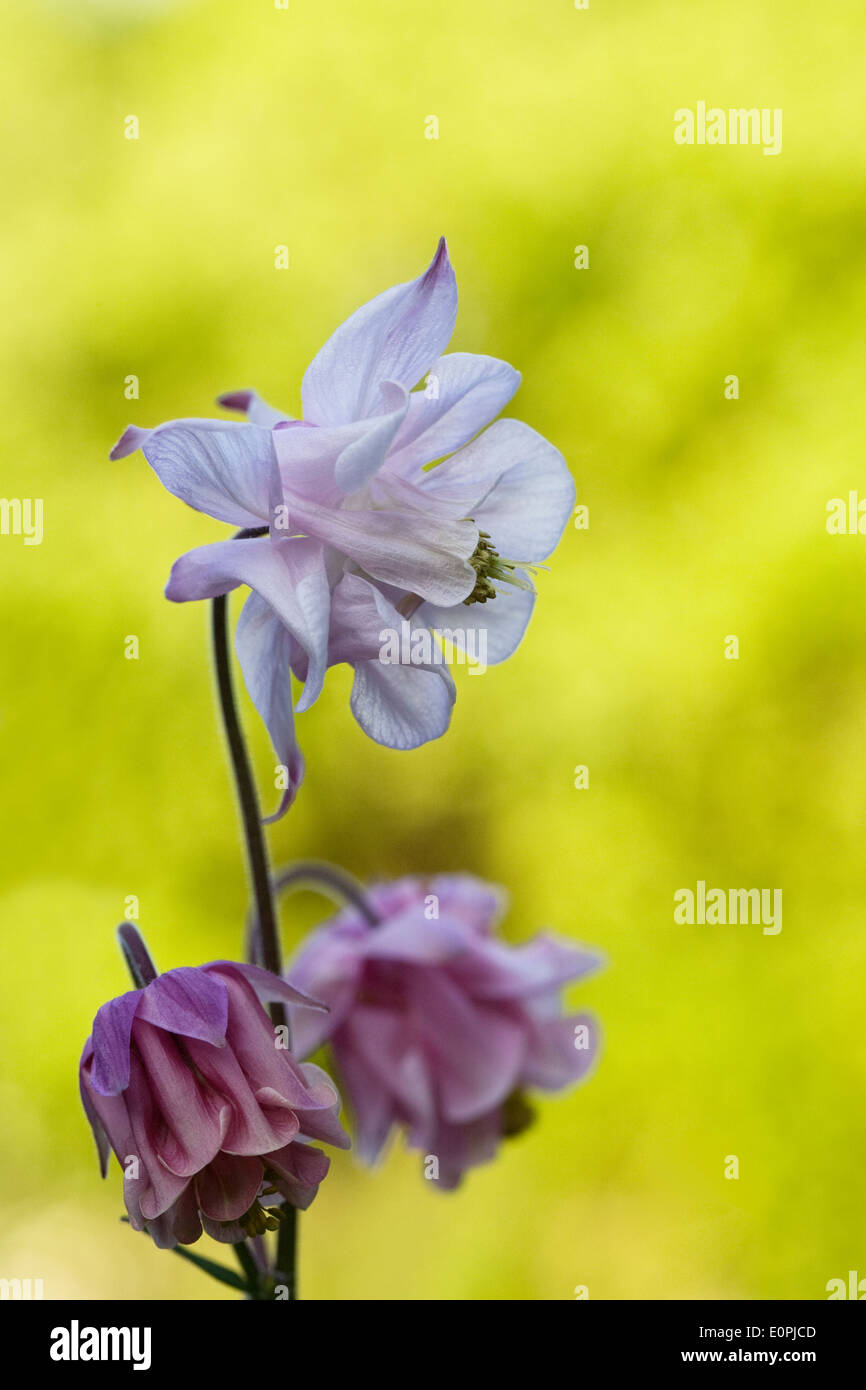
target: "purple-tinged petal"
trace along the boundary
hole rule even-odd
[[[320,425],[338,425],[369,416],[381,409],[380,383],[391,380],[411,390],[441,354],[452,335],[457,309],[457,288],[443,237],[429,267],[418,279],[392,287],[362,306],[337,329],[309,365],[302,383],[303,414],[307,420]]]
[[[525,1056],[526,1042],[524,1025],[499,1011],[470,1001],[462,990],[441,972],[427,971],[407,979],[407,988],[412,1004],[415,1023],[436,1059],[442,1113],[447,1121],[460,1122],[473,1119],[504,1100],[514,1088]]]
[[[227,1048],[219,1052],[195,1040],[189,1040],[187,1047],[191,1061],[224,1104],[225,1121],[220,1146],[225,1152],[244,1155],[255,1155],[280,1143],[289,1142],[299,1130],[298,1122],[292,1110],[284,1109],[275,1117],[272,1113],[265,1114],[233,1052]]]
[[[224,972],[241,977],[252,989],[260,1003],[285,1002],[319,1011],[327,1011],[328,1005],[287,981],[256,965],[221,960],[213,962],[202,968],[207,971]]]
[[[259,1158],[224,1154],[220,1153],[196,1176],[195,1185],[199,1208],[204,1215],[217,1222],[234,1221],[245,1214],[257,1197],[263,1178],[262,1164]]]
[[[202,1236],[202,1226],[199,1216],[194,1183],[190,1180],[184,1190],[168,1210],[161,1215],[147,1222],[147,1230],[157,1247],[163,1249],[171,1249],[179,1244],[186,1245],[194,1244]]]
[[[288,421],[290,417],[268,404],[252,389],[224,393],[217,398],[217,403],[226,409],[235,410],[245,414],[249,423],[265,428],[272,429],[276,424]]]
[[[330,1159],[320,1151],[300,1142],[294,1142],[280,1150],[262,1156],[276,1179],[276,1185],[289,1204],[300,1210],[306,1210],[315,1198],[320,1183],[326,1175],[330,1167]]]
[[[581,1014],[566,1018],[551,1018],[538,1022],[531,1032],[528,1052],[521,1076],[522,1084],[549,1090],[557,1089],[584,1078],[597,1058],[600,1040],[598,1022],[592,1014]],[[585,1028],[588,1043],[586,1047],[576,1045],[578,1041],[583,1042]]]
[[[439,1175],[435,1185],[441,1190],[450,1191],[458,1187],[467,1169],[492,1161],[496,1155],[502,1135],[503,1121],[500,1107],[495,1107],[486,1113],[459,1125],[442,1121],[429,1144],[412,1146],[425,1148],[439,1160]]]
[[[574,481],[562,456],[557,449],[529,426],[517,420],[502,420],[496,422],[477,439],[440,467],[456,470],[469,454],[473,468],[481,456],[496,460],[501,467],[501,477],[472,513],[480,528],[488,532],[501,555],[514,561],[541,562],[548,557],[557,544],[572,511],[576,495]],[[432,481],[440,471],[434,468],[429,476]]]
[[[287,784],[276,812],[265,819],[267,823],[280,818],[293,803],[303,779],[304,761],[295,736],[290,667],[292,648],[292,634],[267,602],[254,591],[248,597],[240,615],[235,634],[236,651],[250,697],[267,729],[279,764],[287,770]]]
[[[226,991],[223,983],[201,968],[179,967],[157,976],[141,993],[141,1000],[137,1013],[138,1018],[161,1029],[181,1035],[198,1038],[217,1047],[224,1046],[228,1007]]]
[[[298,499],[293,509],[295,520],[304,531],[352,559],[371,576],[395,587],[445,605],[461,602],[473,589],[476,576],[469,562],[478,541],[478,527],[467,519],[444,520],[421,512],[348,509],[329,509]]]
[[[364,732],[376,742],[393,749],[413,749],[442,736],[448,728],[456,695],[453,680],[445,668],[436,671],[403,665],[390,665],[375,661],[364,661],[356,666],[350,704],[353,715]]]
[[[492,940],[485,943],[483,949],[457,962],[456,967],[464,986],[478,999],[526,999],[545,992],[556,992],[569,982],[584,977],[601,966],[604,961],[599,954],[544,934],[539,934],[534,940],[521,946],[512,946]]]
[[[534,608],[536,597],[534,592],[503,584],[496,597],[484,603],[441,607],[426,602],[416,611],[415,618],[440,634],[445,641],[451,641],[460,650],[469,654],[470,664],[493,665],[506,660],[518,647],[524,635]]]
[[[94,1021],[92,1036],[93,1058],[91,1077],[94,1090],[103,1095],[116,1095],[125,1089],[129,1082],[130,1070],[130,1040],[133,1021],[142,1001],[144,991],[133,990],[107,1002],[98,1011]]]
[[[406,416],[410,397],[404,387],[386,381],[383,386],[383,395],[387,413],[374,418],[370,423],[370,428],[346,447],[337,458],[335,468],[335,481],[343,493],[350,494],[356,491],[381,468],[390,447]]]
[[[487,356],[455,352],[441,358],[431,368],[431,387],[434,381],[437,394],[431,395],[429,386],[411,394],[406,418],[389,453],[388,468],[407,474],[415,472],[426,464],[442,458],[460,448],[494,419],[513,397],[520,383],[520,374],[506,362]]]
[[[219,1152],[225,1127],[225,1108],[209,1089],[201,1085],[172,1035],[138,1018],[133,1029],[133,1037],[146,1073],[148,1088],[162,1119],[162,1124],[151,1136],[158,1162],[171,1173],[186,1178],[193,1176]]]
[[[195,509],[223,521],[242,527],[258,526],[269,521],[281,492],[271,430],[252,425],[220,420],[188,420],[165,423],[150,431],[140,444],[145,457],[167,490]]]
[[[165,594],[171,601],[182,602],[215,597],[246,583],[266,602],[307,654],[309,691],[299,705],[305,708],[319,693],[327,664],[327,636],[330,595],[322,547],[305,540],[295,538],[277,541],[262,537],[213,543],[188,552],[174,564]]]

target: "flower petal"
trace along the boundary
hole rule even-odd
[[[389,454],[387,467],[407,475],[460,448],[499,414],[515,393],[520,383],[520,374],[506,362],[488,356],[456,352],[440,358],[431,369],[430,384],[435,380],[436,396],[429,395],[431,385],[410,394],[407,415]]]
[[[246,528],[269,522],[280,487],[271,431],[257,426],[220,420],[190,419],[165,423],[147,432],[130,427],[112,452],[114,458],[139,447],[167,490],[195,509],[220,520]]]
[[[466,519],[449,520],[427,514],[422,511],[339,509],[326,508],[299,498],[292,509],[295,521],[305,532],[352,559],[371,576],[395,587],[441,604],[454,604],[468,596],[475,584],[475,573],[469,562],[478,540],[478,527]]]
[[[250,697],[267,729],[279,764],[287,770],[287,782],[279,806],[273,816],[265,818],[266,823],[280,818],[293,803],[304,776],[304,761],[295,736],[290,667],[292,635],[268,603],[255,591],[246,600],[237,625],[235,637],[236,651]]]
[[[232,1221],[244,1215],[256,1198],[262,1183],[263,1173],[262,1164],[258,1158],[224,1154],[220,1152],[196,1178],[195,1183],[199,1209],[214,1222]]]
[[[137,1014],[138,1018],[167,1031],[184,1036],[198,1038],[217,1047],[224,1046],[228,1007],[225,985],[201,968],[180,967],[159,975],[140,992],[141,998]]]
[[[483,666],[500,663],[512,655],[522,640],[534,608],[536,597],[535,592],[514,588],[503,584],[496,597],[484,603],[441,607],[426,602],[417,610],[415,617],[429,626],[446,642],[452,642],[460,650],[468,653],[471,663]]]
[[[335,468],[335,481],[344,494],[350,494],[356,491],[379,470],[392,443],[406,416],[409,402],[409,397],[405,387],[386,381],[381,388],[387,412],[375,418],[368,429],[344,449],[337,458]]]
[[[418,279],[389,288],[356,311],[335,331],[310,364],[302,382],[303,417],[314,424],[337,425],[370,416],[381,408],[380,383],[391,380],[410,390],[441,354],[452,334],[457,310],[457,288],[443,237],[429,267]]]
[[[501,468],[501,477],[472,513],[480,528],[489,533],[500,555],[515,561],[540,562],[547,558],[557,544],[574,505],[575,485],[564,459],[557,449],[529,426],[517,420],[502,420],[496,422],[465,450],[445,462],[443,468],[457,467],[460,459],[470,455],[477,461],[482,454],[494,459]],[[440,470],[434,468],[430,476],[434,478]]]
[[[249,423],[266,428],[271,429],[277,424],[287,421],[291,418],[268,404],[252,388],[224,393],[217,398],[217,403],[226,409],[235,410],[245,414]]]
[[[174,564],[166,590],[167,598],[179,602],[210,598],[245,584],[258,593],[308,655],[307,680],[299,708],[306,708],[319,694],[327,665],[327,640],[330,594],[322,546],[298,537],[279,540],[262,537],[212,543],[188,552]],[[258,672],[249,645],[256,632],[244,628],[242,649],[252,674],[252,685],[256,687],[269,671]],[[262,613],[257,606],[245,621],[254,628]],[[286,683],[289,678],[286,661]]]
[[[95,1016],[92,1034],[93,1060],[91,1079],[94,1090],[103,1096],[117,1095],[128,1086],[130,1074],[130,1040],[133,1021],[143,998],[143,991],[132,990],[102,1005]]]
[[[456,694],[452,678],[444,667],[436,671],[410,666],[385,664],[375,660],[361,662],[356,667],[350,703],[353,715],[364,732],[376,742],[393,749],[412,749],[441,736],[447,730]]]

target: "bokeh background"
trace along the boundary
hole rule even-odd
[[[593,1079],[569,1096],[540,1101],[538,1124],[451,1197],[435,1192],[400,1145],[372,1175],[342,1155],[302,1227],[302,1295],[323,1298],[572,1299],[579,1284],[594,1298],[824,1298],[828,1279],[866,1270],[864,944],[866,884],[866,537],[827,535],[826,501],[866,485],[863,327],[866,299],[862,8],[858,0],[591,1],[449,0],[319,0],[138,3],[4,5],[2,317],[3,496],[44,498],[44,544],[0,536],[0,754],[2,758],[0,1275],[43,1277],[46,1297],[217,1298],[233,1295],[122,1225],[119,1171],[102,1184],[77,1096],[76,1060],[97,1006],[128,986],[112,934],[129,894],[161,968],[236,954],[247,901],[237,823],[211,688],[204,606],[169,606],[161,590],[176,555],[225,531],[165,494],[141,457],[109,464],[106,453],[124,425],[213,412],[216,392],[249,384],[295,413],[303,368],[336,324],[374,292],[419,273],[447,233],[462,297],[454,348],[505,357],[525,378],[511,411],[551,438],[569,458],[591,525],[565,532],[519,654],[480,680],[462,674],[451,733],[438,744],[404,755],[367,743],[348,713],[349,672],[332,671],[323,700],[299,722],[309,773],[296,809],[270,833],[274,860],[326,854],[363,877],[467,869],[507,886],[512,902],[505,930],[517,942],[544,925],[604,951],[608,968],[569,999],[600,1014],[605,1052]],[[673,892],[702,878],[711,885],[783,888],[783,932],[673,925]],[[783,151],[676,146],[672,113],[697,103],[784,109]],[[329,910],[305,895],[282,912],[287,946]],[[271,751],[246,705],[260,782],[270,777]],[[140,377],[140,401],[123,399],[127,375]],[[575,765],[589,766],[589,790],[574,789]],[[290,269],[273,268],[278,243],[290,247]],[[589,269],[574,269],[575,245],[589,246]],[[740,399],[724,399],[729,373],[740,376]],[[126,116],[139,117],[140,139],[123,138]],[[724,659],[726,636],[739,637],[739,660]],[[739,1157],[740,1179],[725,1180],[726,1156]],[[123,657],[128,634],[141,643],[137,662]]]

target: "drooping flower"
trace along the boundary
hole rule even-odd
[[[315,1139],[346,1149],[350,1142],[337,1117],[341,1101],[333,1084],[318,1066],[297,1063],[274,1029],[261,1001],[278,999],[321,1011],[322,1005],[258,967],[218,961],[199,967],[174,969],[100,1007],[80,1062],[81,1097],[97,1143],[103,1177],[112,1149],[124,1170],[124,1198],[132,1227],[146,1230],[161,1249],[195,1242],[204,1230],[217,1240],[231,1244],[273,1228],[281,1220],[282,1202],[304,1209],[311,1203],[329,1167],[329,1158],[306,1140]]]
[[[524,1127],[531,1115],[524,1096],[528,1089],[554,1090],[584,1078],[598,1051],[598,1030],[591,1014],[563,1015],[559,996],[565,983],[582,978],[602,962],[595,953],[543,933],[521,946],[512,946],[494,933],[503,902],[497,890],[470,876],[442,876],[427,880],[407,878],[371,889],[368,900],[380,923],[374,926],[353,906],[309,936],[287,972],[288,980],[329,1003],[328,1014],[299,1016],[292,1027],[299,1055],[306,1056],[327,1041],[354,1119],[356,1151],[365,1162],[375,1161],[395,1127],[403,1128],[410,1146],[421,1150],[442,1188],[454,1188],[467,1168],[492,1159],[502,1139]]]
[[[459,649],[484,629],[487,665],[511,655],[524,634],[535,600],[532,572],[555,548],[574,501],[574,484],[560,452],[527,425],[509,418],[488,426],[516,392],[520,375],[504,361],[465,353],[443,354],[455,326],[457,285],[443,237],[428,269],[414,281],[394,286],[358,309],[328,340],[307,369],[302,383],[303,420],[290,419],[246,389],[221,396],[221,405],[246,413],[246,422],[186,418],[148,429],[129,426],[111,453],[117,459],[140,448],[166,488],[195,509],[259,535],[202,546],[176,561],[165,593],[175,602],[210,598],[246,584],[250,589],[235,641],[245,681],[289,777],[281,811],[292,801],[304,771],[295,738],[289,670],[304,684],[297,711],[316,701],[328,666],[345,661],[355,668],[351,707],[364,732],[388,747],[412,748],[443,734],[456,696],[452,678],[437,654],[407,663],[382,660],[384,634],[410,627],[450,633]]]

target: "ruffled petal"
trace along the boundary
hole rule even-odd
[[[174,1038],[160,1028],[138,1019],[133,1030],[133,1037],[146,1074],[148,1091],[161,1117],[161,1123],[151,1131],[150,1138],[159,1164],[173,1174],[187,1179],[209,1162],[219,1150],[224,1130],[223,1107],[211,1091],[202,1086]]]
[[[387,381],[395,382],[410,390],[443,352],[453,331],[457,308],[457,288],[444,237],[429,267],[418,279],[389,288],[353,313],[323,346],[306,371],[302,386],[303,411],[305,419],[319,425],[340,425],[381,411],[380,383]]]
[[[520,421],[502,420],[495,423],[463,452],[485,451],[503,465],[500,479],[472,513],[480,528],[488,532],[501,555],[514,561],[540,562],[546,559],[556,546],[573,509],[576,494],[574,481],[560,452],[538,433]],[[449,465],[461,456],[456,454]],[[434,468],[431,478],[439,471]]]
[[[424,971],[407,978],[407,990],[412,1003],[414,1023],[436,1060],[442,1115],[451,1123],[471,1120],[503,1101],[514,1088],[520,1074],[526,1048],[525,1026],[494,1008],[486,1007],[468,999],[464,992],[441,971]]]
[[[442,458],[460,448],[496,417],[514,395],[520,383],[520,374],[506,362],[487,356],[455,352],[441,358],[431,367],[431,385],[410,394],[407,417],[394,441],[388,460],[388,468],[408,475],[434,460]],[[430,394],[435,380],[436,395]]]

